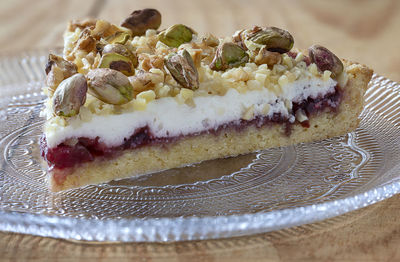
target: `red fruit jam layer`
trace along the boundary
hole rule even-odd
[[[77,143],[73,146],[62,143],[56,147],[52,148],[47,148],[46,138],[43,136],[40,141],[40,145],[41,153],[51,168],[55,168],[62,169],[72,167],[78,164],[92,161],[96,158],[111,158],[119,155],[123,150],[139,148],[143,146],[152,145],[163,145],[171,143],[185,137],[185,135],[170,137],[155,137],[147,125],[137,130],[127,139],[125,139],[122,145],[114,147],[108,147],[99,141],[99,137],[91,138],[81,137],[77,138]],[[290,123],[288,117],[276,113],[270,117],[262,116],[258,116],[251,120],[239,120],[230,122],[214,128],[197,133],[188,135],[193,136],[206,133],[211,133],[217,135],[223,130],[232,129],[239,131],[244,129],[249,126],[255,126],[259,128],[267,125],[278,124],[282,124],[286,125],[286,135],[290,135],[291,127],[294,123]],[[339,87],[335,87],[335,91],[322,97],[310,98],[299,103],[293,103],[292,114],[294,115],[297,110],[303,110],[308,117],[327,108],[335,113],[342,97],[342,92]],[[305,121],[300,124],[304,127],[309,127],[309,122]]]

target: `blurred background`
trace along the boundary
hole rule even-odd
[[[37,1],[23,0],[2,0],[0,10],[0,53],[20,52],[26,50],[62,46],[62,34],[69,20],[91,16],[105,19],[118,24],[134,10],[149,7],[156,8],[161,12],[163,21],[161,28],[177,23],[182,23],[191,27],[201,34],[211,32],[218,36],[232,35],[238,29],[249,28],[255,25],[265,26],[272,25],[286,29],[294,35],[296,47],[304,49],[313,44],[318,43],[327,47],[340,57],[345,58],[369,65],[377,73],[400,82],[400,54],[399,50],[400,32],[400,0],[337,0],[333,1],[303,0],[288,0],[284,1],[262,0],[198,0],[194,1],[182,0],[131,0],[127,1],[121,0],[41,0]]]

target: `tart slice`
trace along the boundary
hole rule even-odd
[[[307,52],[292,49],[294,41],[290,33],[275,27],[255,27],[251,29],[238,31],[232,36],[219,39],[210,34],[200,36],[192,29],[179,23],[161,31],[157,31],[161,23],[161,14],[152,8],[133,12],[119,27],[102,20],[88,20],[70,23],[64,35],[64,52],[62,57],[51,54],[46,67],[47,74],[45,91],[49,97],[41,114],[47,118],[41,142],[41,152],[49,167],[49,183],[51,191],[59,191],[172,168],[217,158],[234,156],[268,148],[318,140],[345,134],[355,129],[359,122],[358,117],[363,107],[363,96],[373,71],[362,65],[338,59],[330,50],[318,45],[311,46]]]

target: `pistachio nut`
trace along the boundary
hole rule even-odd
[[[102,38],[106,38],[116,34],[118,32],[120,32],[124,30],[125,29],[120,28],[115,25],[114,25],[107,21],[100,19],[98,21],[97,19],[95,26],[91,31],[91,36],[95,38],[96,40],[100,40]]]
[[[288,31],[275,27],[268,27],[264,28],[258,27],[254,27],[251,31],[245,34],[245,38],[244,42],[248,49],[252,50],[254,47],[252,46],[266,46],[267,50],[275,52],[284,53],[290,51],[294,44],[294,40],[292,35]]]
[[[65,79],[77,73],[77,66],[73,63],[66,60],[59,56],[50,53],[47,63],[45,67],[46,77],[46,85],[54,92],[59,84]]]
[[[132,84],[134,92],[140,92],[148,90],[153,88],[155,85],[152,80],[154,79],[154,74],[150,72],[148,72],[144,70],[140,70],[133,76],[129,77],[130,83]]]
[[[102,54],[115,53],[119,54],[130,59],[132,63],[133,67],[135,67],[136,68],[138,64],[138,59],[135,53],[133,52],[124,45],[120,44],[106,44],[102,49]]]
[[[165,66],[168,70],[174,79],[182,86],[186,88],[194,90],[199,88],[199,79],[198,72],[194,64],[194,62],[190,54],[184,49],[179,51],[176,53],[172,53],[166,58],[164,62]]]
[[[243,40],[243,34],[245,30],[241,29],[243,30],[239,30],[235,32],[232,36],[232,41],[236,43],[242,42]]]
[[[155,9],[145,9],[141,10],[137,10],[131,13],[129,17],[124,20],[120,26],[125,27],[131,30],[133,34],[133,36],[140,36],[145,34],[147,29],[158,29],[161,24],[161,14]]]
[[[210,33],[208,33],[202,37],[202,42],[206,45],[212,47],[214,47],[218,46],[219,43],[219,39]]]
[[[52,99],[54,113],[59,116],[70,117],[78,114],[81,106],[85,103],[86,99],[87,88],[87,82],[85,76],[82,74],[76,74],[62,81],[55,92]]]
[[[130,39],[130,35],[126,32],[121,32],[122,31],[115,33],[116,34],[110,36],[105,39],[108,43],[113,44],[119,44],[123,45]]]
[[[97,20],[93,18],[85,18],[87,19],[79,20],[73,20],[69,22],[67,30],[71,32],[75,32],[76,28],[78,28],[82,30],[85,28],[88,28],[93,29],[95,26]]]
[[[89,93],[96,97],[100,100],[106,103],[110,104],[119,105],[127,103],[133,99],[133,89],[129,81],[128,77],[119,71],[107,68],[99,68],[91,70],[86,76],[88,80],[88,87]]]
[[[247,51],[248,50],[245,44],[244,43],[244,38],[245,30],[239,30],[234,33],[232,37],[232,41],[241,47],[245,50]]]
[[[190,28],[182,24],[176,24],[163,31],[159,34],[159,40],[170,47],[179,47],[181,44],[192,41],[192,36],[195,32]]]
[[[132,76],[134,73],[134,68],[132,63],[130,59],[126,57],[116,53],[107,53],[102,55],[98,68],[108,68],[116,70],[121,72],[125,75],[128,76]]]
[[[318,45],[314,45],[310,47],[309,47],[308,51],[311,62],[316,64],[319,70],[323,72],[323,71],[328,70],[332,72],[332,77],[334,78],[340,75],[343,71],[344,67],[342,61],[334,54],[326,48],[322,46]]]
[[[218,47],[214,58],[210,65],[210,69],[217,71],[223,71],[229,68],[237,67],[243,65],[249,61],[249,56],[243,48],[238,45],[231,42],[225,42]]]
[[[89,53],[90,52],[94,50],[96,50],[96,39],[92,36],[91,31],[89,28],[85,28],[80,34],[78,39],[76,43],[76,49],[78,50],[82,50]]]
[[[258,54],[254,57],[254,61],[257,65],[266,64],[269,66],[272,66],[276,64],[281,62],[282,58],[282,56],[280,53],[276,52],[272,52],[267,50],[266,45],[259,50]]]

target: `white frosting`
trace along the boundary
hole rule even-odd
[[[332,91],[337,82],[329,78],[326,82],[319,78],[311,79],[302,79],[282,86],[282,93],[278,96],[266,88],[240,93],[235,89],[231,88],[224,96],[201,96],[193,98],[195,105],[179,104],[176,99],[169,97],[161,98],[149,102],[145,111],[126,112],[122,114],[102,115],[93,115],[91,121],[85,122],[81,121],[77,118],[71,121],[69,125],[63,126],[51,121],[47,122],[45,132],[48,146],[53,148],[68,138],[81,137],[95,138],[99,137],[100,141],[111,147],[121,145],[125,139],[130,137],[136,129],[147,126],[156,137],[168,137],[191,134],[218,127],[223,124],[241,119],[247,110],[253,105],[254,116],[261,115],[271,116],[276,113],[289,117],[290,121],[294,122],[294,116],[290,115],[287,108],[291,101],[299,102],[309,97],[316,97]],[[269,111],[265,112],[265,107],[269,107]]]

